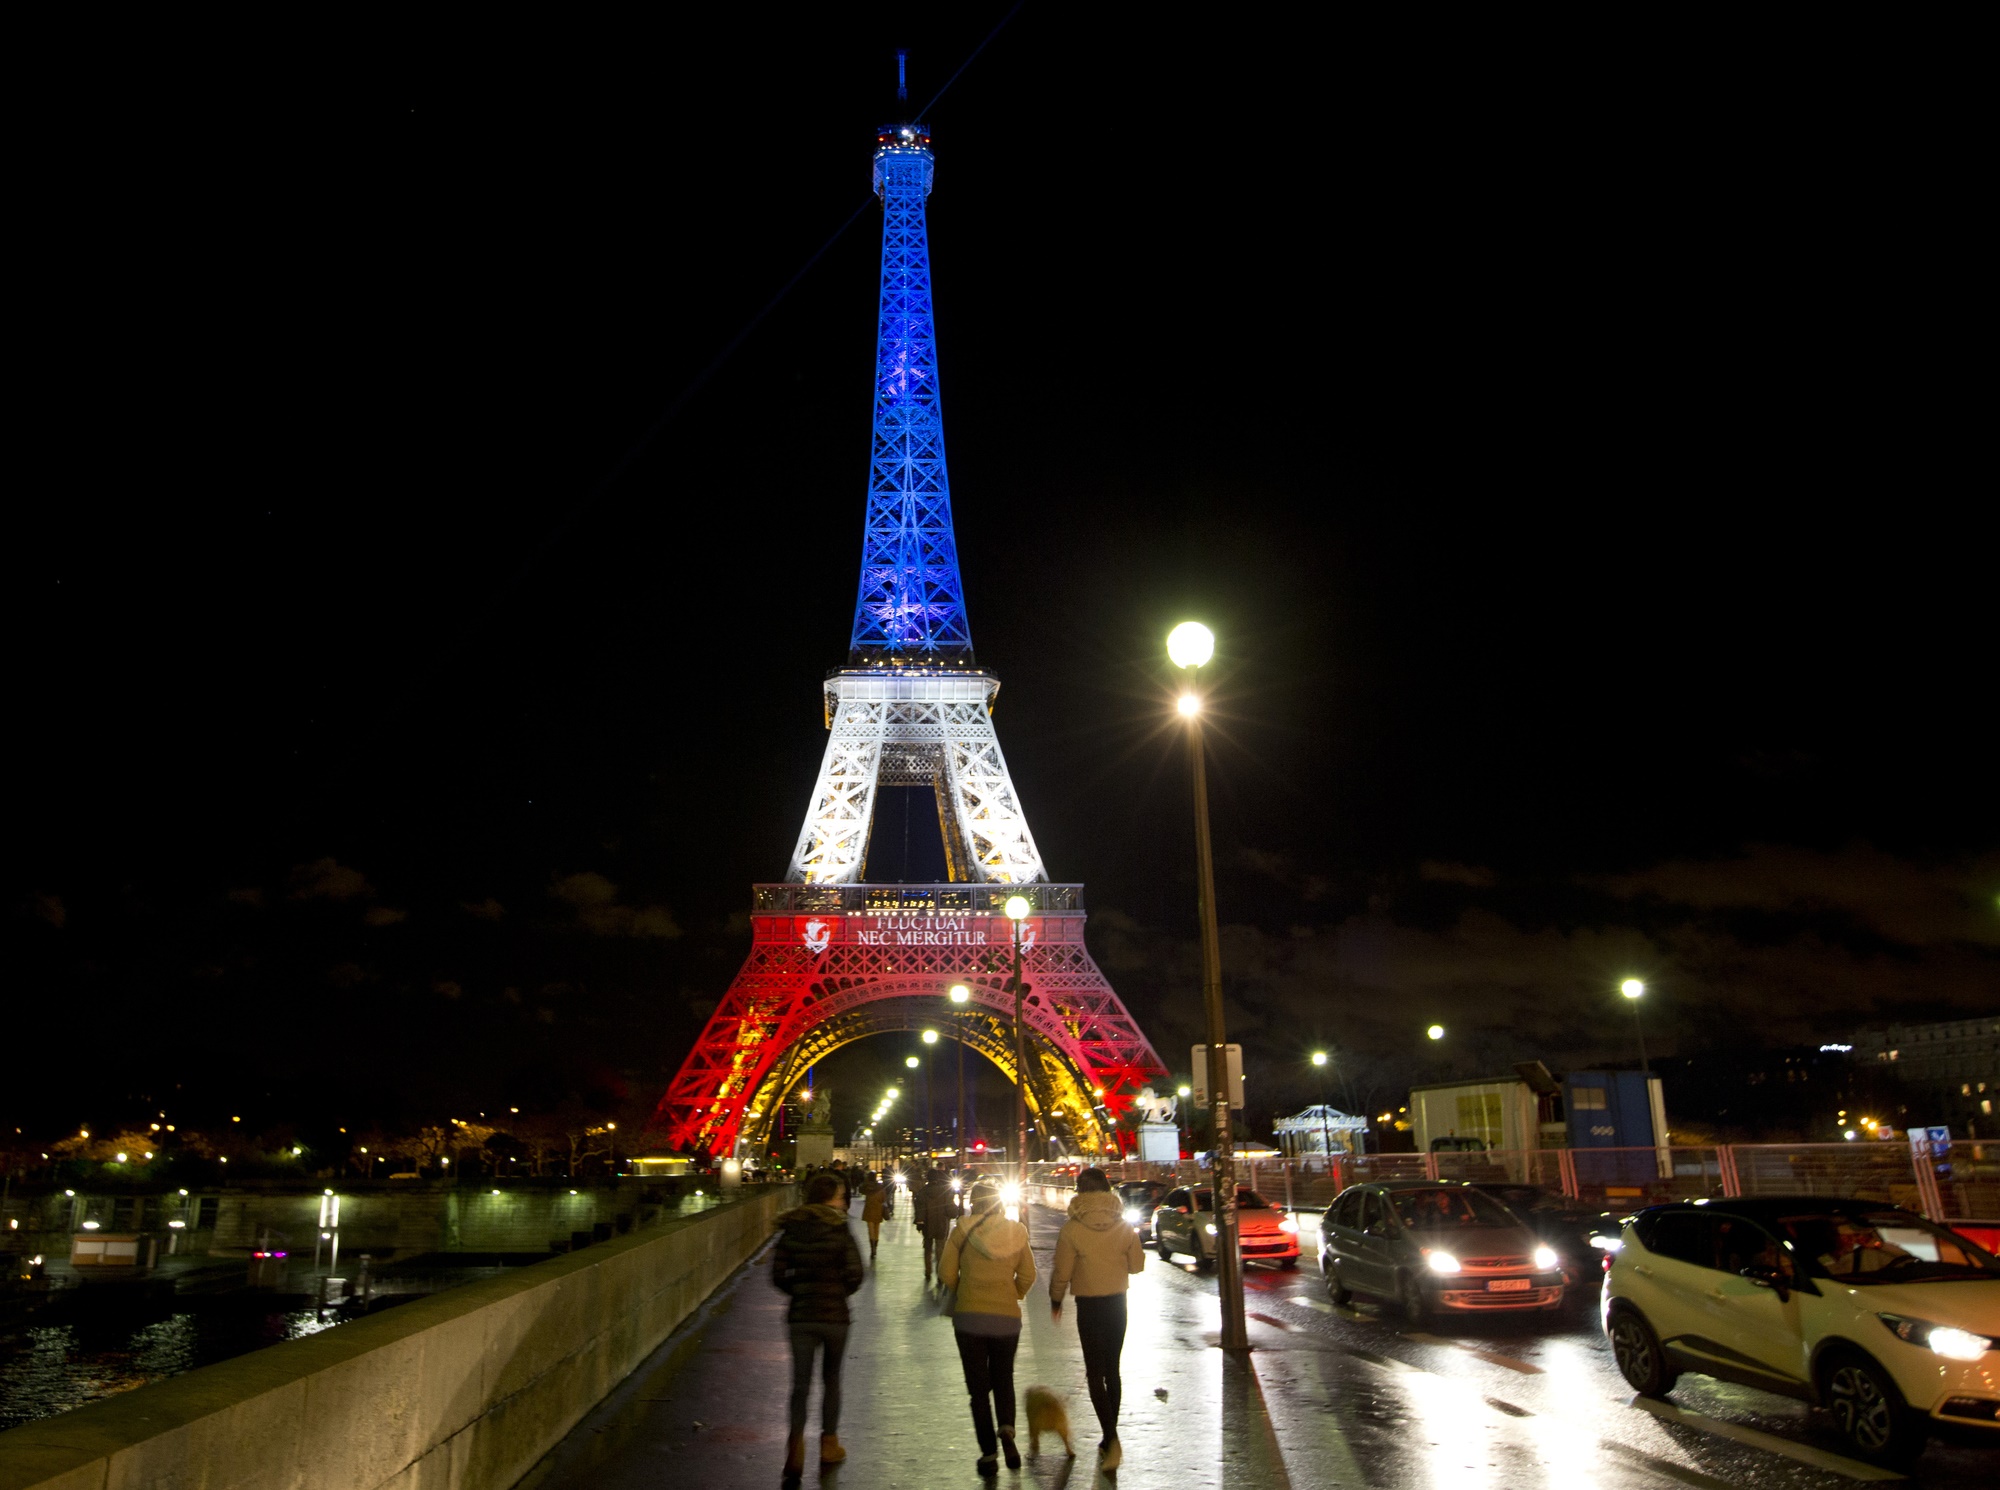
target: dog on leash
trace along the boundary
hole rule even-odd
[[[1064,1401],[1046,1386],[1034,1385],[1028,1387],[1024,1396],[1031,1456],[1039,1454],[1039,1439],[1044,1432],[1059,1436],[1069,1457],[1075,1457],[1070,1424]]]

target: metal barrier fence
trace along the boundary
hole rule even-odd
[[[1742,1145],[1345,1155],[1299,1159],[1239,1159],[1239,1181],[1290,1210],[1320,1210],[1351,1184],[1392,1180],[1445,1179],[1534,1186],[1561,1193],[1591,1208],[1626,1211],[1675,1199],[1801,1194],[1850,1196],[1896,1204],[1938,1221],[2000,1218],[2000,1142],[1958,1141],[1939,1153],[1887,1141],[1786,1145]],[[1102,1166],[1115,1184],[1147,1180],[1174,1185],[1207,1183],[1208,1171],[1193,1161],[1174,1163],[1111,1162]],[[1082,1161],[1029,1165],[1024,1179],[1030,1198],[1065,1205]]]

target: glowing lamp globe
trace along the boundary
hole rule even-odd
[[[1191,717],[1200,711],[1201,705],[1199,696],[1193,693],[1187,693],[1180,696],[1177,702],[1178,711],[1184,716]]]
[[[1645,992],[1645,984],[1639,979],[1626,979],[1620,986],[1620,991],[1625,998],[1635,1000],[1641,997]]]
[[[1444,1037],[1445,1031],[1443,1026],[1434,1024],[1428,1028],[1427,1033],[1428,1037],[1432,1040],[1440,1040]]]
[[[928,1045],[932,1045],[936,1044],[939,1038],[938,1032],[933,1029],[927,1029],[922,1032],[921,1038],[924,1044]]]
[[[952,1002],[962,1004],[968,1001],[970,997],[970,989],[964,984],[955,984],[949,990],[949,997]]]
[[[1168,635],[1167,644],[1169,656],[1175,665],[1184,668],[1197,668],[1206,664],[1212,658],[1214,647],[1214,635],[1208,628],[1200,623],[1189,621],[1176,626]]]
[[[1029,902],[1025,897],[1017,895],[1008,898],[1005,903],[1005,914],[1011,919],[1018,921],[1025,919],[1030,913],[1031,907]]]
[[[1328,1058],[1326,1052],[1314,1052],[1311,1057],[1311,1063],[1317,1067],[1322,1067],[1326,1065]]]
[[[912,1055],[905,1060],[906,1067],[913,1069],[917,1068],[920,1064],[919,1057]]]

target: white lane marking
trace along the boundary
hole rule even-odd
[[[1530,1363],[1508,1356],[1483,1350],[1467,1342],[1452,1340],[1420,1332],[1403,1332],[1405,1338],[1422,1343],[1444,1345],[1461,1350],[1479,1359],[1525,1374],[1544,1374],[1543,1369]]]
[[[1285,1301],[1314,1309],[1330,1314],[1336,1314],[1341,1312],[1337,1307],[1328,1301],[1307,1295],[1287,1297]]]
[[[1856,1480],[1875,1482],[1905,1480],[1904,1475],[1737,1424],[1687,1411],[1664,1401],[1643,1397],[1633,1397],[1627,1404],[1669,1422],[1679,1424],[1788,1457],[1802,1463]]]

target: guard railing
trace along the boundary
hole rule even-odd
[[[1940,1222],[2000,1219],[2000,1142],[1957,1140],[1939,1149],[1884,1140],[1818,1144],[1758,1144],[1343,1155],[1261,1159],[1238,1155],[1239,1181],[1292,1211],[1318,1211],[1349,1185],[1371,1181],[1440,1179],[1534,1186],[1566,1195],[1593,1209],[1628,1211],[1676,1199],[1808,1194],[1853,1197],[1895,1204]],[[1132,1161],[1102,1164],[1114,1184],[1148,1180],[1174,1185],[1207,1183],[1210,1170],[1192,1159],[1173,1164]],[[1030,1199],[1065,1206],[1084,1160],[1029,1165],[1023,1181]]]

